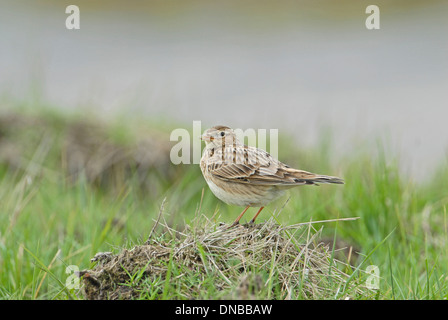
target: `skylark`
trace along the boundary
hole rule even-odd
[[[276,159],[264,150],[242,144],[237,138],[233,130],[225,126],[215,126],[205,131],[201,138],[206,144],[200,164],[201,170],[205,179],[214,195],[224,202],[231,205],[244,206],[245,208],[230,227],[236,226],[249,207],[256,207],[260,208],[251,221],[253,223],[264,207],[269,203],[280,197],[290,188],[301,185],[315,185],[322,183],[344,184],[343,180],[337,177],[316,174],[292,168]]]

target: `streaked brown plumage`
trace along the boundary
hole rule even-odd
[[[213,193],[221,200],[228,204],[246,207],[232,225],[236,225],[249,207],[261,207],[252,220],[253,223],[264,206],[282,196],[287,189],[301,185],[315,185],[319,183],[325,183],[344,184],[343,180],[337,177],[316,174],[301,170],[294,169],[274,158],[267,151],[244,145],[240,142],[231,128],[224,126],[215,126],[206,131],[201,138],[206,144],[200,164],[203,175]]]

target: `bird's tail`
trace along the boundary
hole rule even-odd
[[[297,183],[313,184],[317,185],[320,183],[343,184],[344,184],[344,180],[338,177],[333,176],[321,175],[308,172],[301,170],[295,170],[292,172],[288,172],[294,177],[294,181]]]
[[[338,177],[322,175],[316,175],[316,177],[309,180],[313,182],[313,184],[319,183],[323,183],[340,184],[344,184],[344,180]]]

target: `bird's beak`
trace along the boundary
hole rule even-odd
[[[200,139],[204,141],[212,141],[213,139],[213,137],[205,135],[202,135],[201,137],[200,135]]]

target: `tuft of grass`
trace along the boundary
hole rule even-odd
[[[328,246],[318,242],[319,232],[313,228],[313,222],[286,226],[278,225],[272,217],[263,224],[238,226],[229,230],[227,225],[214,223],[206,217],[202,215],[196,217],[192,224],[187,224],[183,231],[176,231],[163,224],[161,234],[154,235],[143,244],[128,249],[124,248],[115,255],[108,255],[106,261],[101,260],[94,268],[82,271],[85,276],[83,291],[87,299],[146,299],[150,297],[154,299],[327,299],[331,298],[346,299],[364,299],[372,297],[376,292],[364,287],[365,278],[361,275],[355,278],[356,271],[349,276],[338,268],[343,263],[332,258],[332,254]]]

